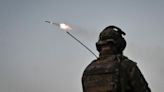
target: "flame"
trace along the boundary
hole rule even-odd
[[[60,23],[60,28],[64,30],[72,30],[72,29],[69,25],[62,23]]]
[[[54,25],[61,28],[62,29],[68,31],[68,30],[72,30],[72,28],[68,25],[64,23],[55,23],[51,21],[44,21],[52,25]]]

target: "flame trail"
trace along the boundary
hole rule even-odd
[[[51,21],[44,21],[50,24],[54,25],[61,28],[62,29],[66,31],[71,30],[73,29],[68,25],[64,23],[55,23]]]

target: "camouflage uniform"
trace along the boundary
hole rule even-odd
[[[146,81],[143,76],[136,64],[136,63],[130,60],[122,54],[122,52],[124,49],[126,45],[126,41],[122,38],[121,34],[126,34],[123,32],[121,32],[122,30],[114,26],[109,26],[100,33],[100,37],[98,42],[96,43],[97,49],[100,53],[101,49],[101,45],[109,43],[114,43],[117,50],[116,50],[114,54],[108,55],[101,55],[101,52],[99,58],[93,61],[88,65],[83,74],[82,79],[83,92],[151,92]],[[119,39],[123,43],[117,43]],[[114,32],[120,34],[120,35],[113,34]],[[117,31],[113,29],[113,28],[117,28]],[[116,36],[116,38],[112,37],[110,36]],[[107,37],[103,38],[106,34]]]

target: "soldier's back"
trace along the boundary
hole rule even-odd
[[[100,58],[99,58],[96,60],[95,60],[88,65],[83,74],[82,80],[83,90],[85,92],[150,92],[148,85],[143,76],[139,70],[135,62],[134,62],[130,60],[126,57],[121,55],[114,55],[106,57]],[[141,82],[138,82],[139,81]],[[138,88],[139,87],[141,88]]]
[[[82,78],[84,92],[116,92],[118,88],[119,78],[119,66],[117,61],[118,61],[116,56],[114,55],[112,55],[112,56],[100,58],[91,62],[85,70]]]

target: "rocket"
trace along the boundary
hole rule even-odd
[[[93,52],[93,51],[84,44],[72,34],[68,31],[73,30],[71,29],[73,28],[68,25],[64,23],[57,23],[50,21],[45,21],[45,22],[50,24],[53,25],[54,25],[62,29],[63,30],[65,30],[68,35],[74,39],[84,47],[93,55],[97,58],[98,58],[96,54],[94,53]]]
[[[72,28],[68,25],[64,23],[57,23],[50,21],[45,21],[45,22],[50,24],[53,25],[54,25],[61,28],[62,29],[68,31],[68,30],[72,30]]]

